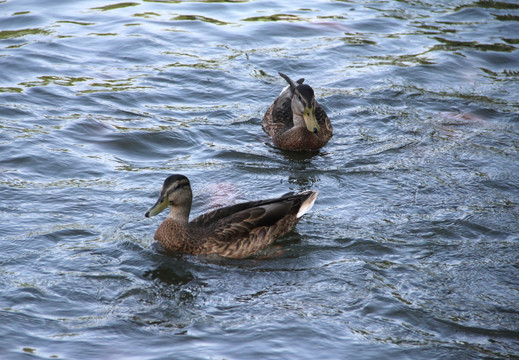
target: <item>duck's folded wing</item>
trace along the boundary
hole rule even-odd
[[[221,220],[217,223],[214,232],[215,236],[221,240],[234,239],[247,236],[255,230],[264,227],[269,227],[276,226],[276,223],[288,215],[293,206],[292,201],[283,201],[264,205],[244,210],[229,217]]]
[[[327,139],[331,138],[333,133],[333,128],[331,122],[324,109],[320,104],[316,103],[315,115],[322,132]]]
[[[213,211],[200,216],[192,221],[192,225],[205,228],[210,228],[213,235],[221,240],[234,239],[250,234],[256,228],[273,226],[280,220],[292,212],[298,212],[294,207],[296,198],[284,197],[283,198],[251,202],[239,204]]]
[[[263,128],[268,135],[273,136],[276,134],[281,133],[293,127],[293,117],[291,107],[291,98],[288,94],[284,94],[278,97],[267,111],[264,116],[262,123]]]

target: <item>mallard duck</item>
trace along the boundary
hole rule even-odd
[[[171,175],[165,179],[161,192],[157,201],[145,214],[146,218],[156,215],[169,206],[169,215],[158,228],[154,238],[168,251],[179,252],[191,254],[217,254],[225,257],[236,258],[244,258],[252,255],[271,244],[279,237],[285,234],[294,228],[300,217],[309,211],[313,205],[317,196],[317,191],[305,191],[297,194],[289,193],[277,198],[247,202],[220,208],[204,214],[188,222],[192,201],[192,191],[188,178],[182,175]]]
[[[324,146],[332,136],[333,130],[331,123],[325,111],[318,103],[315,99],[313,88],[306,84],[303,84],[304,79],[299,79],[296,84],[286,75],[280,72],[279,75],[285,79],[289,85],[285,87],[266,112],[263,118],[262,126],[265,132],[272,137],[274,145],[279,148],[287,150],[317,150]]]

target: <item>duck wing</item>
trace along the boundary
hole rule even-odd
[[[333,128],[331,122],[326,113],[323,107],[316,101],[315,115],[318,123],[322,132],[321,137],[327,141],[332,137],[333,133]]]
[[[317,195],[313,190],[294,195],[289,193],[279,198],[239,204],[213,211],[196,218],[190,225],[200,227],[201,235],[205,238],[202,252],[207,253],[215,253],[223,256],[235,258],[242,258],[250,256],[269,245],[278,237],[293,229],[299,218],[311,208]]]
[[[264,131],[272,137],[275,134],[285,131],[293,127],[293,114],[291,108],[291,103],[293,94],[290,90],[290,88],[285,88],[277,99],[276,98],[265,114],[262,123]]]
[[[272,199],[247,202],[234,205],[222,208],[209,212],[198,217],[191,222],[191,226],[210,230],[212,236],[223,241],[228,241],[248,235],[254,230],[261,227],[270,227],[274,226],[281,220],[286,217],[292,215],[296,220],[310,209],[316,197],[317,193],[313,191],[307,191],[298,194],[288,193],[281,197]]]

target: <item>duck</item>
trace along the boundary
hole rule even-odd
[[[145,217],[156,216],[169,206],[169,214],[156,231],[154,238],[162,247],[165,252],[182,253],[196,255],[209,255],[214,254],[229,258],[247,258],[272,244],[276,239],[292,230],[296,225],[301,217],[311,209],[319,191],[309,190],[298,193],[288,193],[280,197],[239,203],[234,205],[222,207],[203,214],[189,221],[192,203],[192,191],[190,182],[186,176],[178,174],[169,176],[165,179],[158,199],[154,205],[146,211]]]
[[[263,118],[262,125],[265,132],[272,138],[274,146],[284,150],[301,151],[315,151],[320,149],[329,141],[333,134],[333,128],[329,119],[324,109],[315,99],[314,91],[312,87],[304,83],[304,78],[300,79],[295,82],[286,75],[280,72],[279,75],[288,82],[288,86],[286,86],[265,113]]]

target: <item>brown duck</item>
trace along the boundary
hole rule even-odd
[[[252,255],[271,244],[279,237],[285,234],[294,228],[300,217],[310,210],[317,196],[317,191],[307,191],[296,194],[290,193],[277,198],[247,202],[217,209],[204,214],[188,222],[192,201],[192,191],[188,178],[182,175],[171,175],[165,180],[157,202],[146,212],[145,216],[150,217],[156,215],[169,206],[169,215],[159,227],[155,234],[155,239],[168,251],[192,254],[215,254],[232,258],[244,258]]]
[[[325,111],[316,101],[312,87],[303,83],[305,79],[299,79],[296,84],[285,74],[279,73],[289,84],[280,94],[275,100],[264,115],[262,124],[265,132],[272,137],[275,146],[282,149],[299,151],[304,150],[317,150],[324,146],[333,135],[333,129],[330,121]]]

